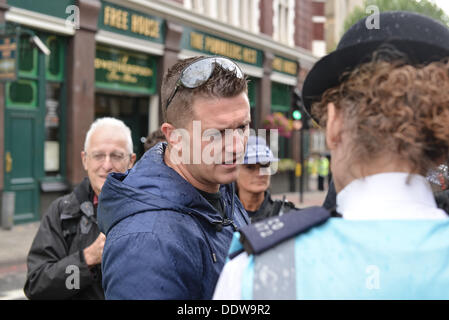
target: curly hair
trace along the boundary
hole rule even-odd
[[[210,97],[234,97],[243,92],[247,93],[247,80],[245,76],[241,79],[236,77],[234,71],[224,70],[217,63],[210,77],[205,83],[198,87],[191,89],[180,86],[175,97],[167,110],[165,110],[167,101],[170,95],[175,87],[178,80],[183,69],[197,60],[204,58],[204,56],[200,56],[182,60],[171,67],[167,72],[164,77],[161,88],[161,97],[163,116],[164,122],[168,122],[181,127],[188,121],[192,119],[192,106],[195,96]]]
[[[338,110],[342,111],[344,124],[344,131],[351,136],[351,160],[360,163],[365,163],[369,160],[387,153],[395,155],[410,165],[411,171],[424,175],[440,161],[447,159],[449,152],[449,64],[447,60],[434,62],[426,65],[413,66],[403,60],[389,61],[374,60],[363,64],[343,76],[343,81],[336,87],[328,89],[323,95],[321,101],[314,104],[312,108],[312,113],[319,121],[321,125],[325,126],[327,119],[327,106],[331,101]]]

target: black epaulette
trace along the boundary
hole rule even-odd
[[[331,216],[331,212],[322,207],[312,207],[305,209],[294,209],[283,215],[268,218],[256,223],[248,225],[240,229],[240,240],[245,251],[249,254],[259,254],[267,250],[288,239],[306,231],[313,227],[321,224],[328,220]]]

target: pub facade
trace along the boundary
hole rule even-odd
[[[0,134],[0,190],[2,194],[14,193],[14,224],[38,221],[55,198],[70,191],[85,175],[80,154],[83,149],[85,133],[96,118],[110,116],[121,119],[131,128],[135,153],[140,157],[143,153],[142,139],[160,126],[162,118],[159,95],[160,84],[164,72],[179,59],[200,55],[219,55],[229,57],[238,63],[249,79],[249,93],[253,129],[262,128],[265,116],[277,111],[288,117],[291,110],[291,99],[294,88],[300,87],[306,70],[317,60],[308,49],[282,43],[264,33],[264,17],[271,13],[264,5],[279,0],[253,0],[249,1],[259,9],[259,30],[253,31],[244,30],[236,23],[230,24],[193,10],[192,5],[182,1],[94,0],[0,0],[0,122],[3,129]],[[296,158],[299,134],[289,139],[281,138],[279,152],[280,157]],[[295,4],[308,1],[287,0]]]

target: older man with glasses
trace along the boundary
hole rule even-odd
[[[86,136],[84,149],[81,153],[82,162],[88,176],[76,187],[72,193],[57,199],[52,203],[43,218],[28,255],[28,272],[24,292],[29,299],[104,299],[104,294],[101,283],[101,268],[102,254],[105,241],[105,235],[99,231],[96,219],[98,197],[108,174],[112,172],[124,172],[134,165],[136,156],[133,152],[133,146],[130,129],[121,121],[113,118],[102,118],[95,121],[91,126]]]
[[[223,267],[233,232],[250,221],[235,193],[232,184],[238,177],[238,163],[242,163],[249,131],[250,113],[246,79],[238,66],[230,60],[222,57],[196,57],[180,61],[168,70],[162,82],[161,97],[164,120],[161,129],[168,143],[160,143],[150,149],[128,174],[115,174],[108,177],[100,197],[99,222],[101,229],[107,236],[103,258],[103,285],[107,299],[210,299],[220,271]]]

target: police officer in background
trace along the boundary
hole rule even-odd
[[[282,200],[273,200],[269,190],[271,178],[271,174],[270,163],[280,161],[273,154],[263,137],[255,136],[250,136],[248,140],[247,148],[243,164],[240,165],[238,177],[236,183],[236,191],[238,196],[249,216],[252,223],[262,220],[269,217],[280,215],[294,208],[294,204],[288,201]]]

